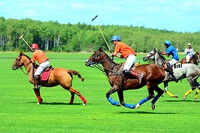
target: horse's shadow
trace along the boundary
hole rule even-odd
[[[39,105],[82,105],[82,103],[75,103],[71,104],[62,102],[43,102]],[[32,103],[37,104],[37,102],[29,102],[27,103]]]
[[[181,102],[194,102],[194,101],[195,100],[163,100],[166,102],[178,102],[176,103]],[[195,101],[195,102],[200,102],[200,101]]]
[[[175,114],[177,113],[169,112],[158,112],[144,111],[136,111],[132,112],[131,111],[127,112],[118,112],[121,114]]]

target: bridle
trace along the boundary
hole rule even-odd
[[[147,56],[146,57],[148,61],[152,60],[154,63],[160,65],[158,63],[159,60],[161,60],[161,64],[160,64],[162,67],[164,63],[165,65],[165,61],[164,57],[161,56],[160,53],[159,54],[156,50],[152,50],[155,52],[151,53],[148,53],[151,55]],[[157,57],[159,58],[156,58],[156,54],[157,52],[159,56]],[[149,59],[153,56],[154,56],[153,59]]]
[[[19,69],[20,68],[24,74],[28,75],[29,71],[30,73],[31,67],[27,72],[27,73],[22,69],[23,68],[21,67],[25,65],[20,66],[17,65]],[[22,56],[27,56],[23,54],[22,53],[19,57],[21,58],[17,59],[17,60],[14,66],[16,66],[16,64],[18,64],[21,60],[22,58]],[[30,60],[31,61],[26,64],[28,66],[31,62],[32,64],[34,63]],[[33,67],[33,66],[32,65],[32,67]]]
[[[105,57],[100,60],[97,61],[93,61],[94,59],[99,57],[101,55],[101,51],[98,51],[98,53],[92,56],[95,56],[90,60],[89,60],[91,64],[90,67],[94,67],[98,69],[104,73],[105,75],[105,71],[103,70],[107,70],[106,71],[114,73],[119,75],[119,73],[116,73],[118,72],[112,70],[117,64],[113,66],[111,66],[111,62],[113,62],[113,56],[110,57],[108,56]],[[110,64],[109,69],[106,68],[102,66],[102,68],[100,64],[109,59],[110,59]]]

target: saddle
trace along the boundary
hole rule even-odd
[[[173,67],[176,68],[181,68],[182,67],[182,63],[180,62],[178,62],[174,64]]]
[[[135,64],[131,66],[132,71],[133,70],[138,66],[140,65],[140,62],[136,62]],[[123,62],[121,67],[120,70],[121,72],[123,70],[125,63],[126,62]]]
[[[40,78],[41,81],[45,81],[48,80],[49,77],[51,72],[54,68],[53,69],[51,65],[50,67],[48,67],[41,73]]]

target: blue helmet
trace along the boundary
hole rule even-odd
[[[114,35],[111,40],[111,42],[115,41],[118,40],[116,41],[121,41],[121,40],[120,36],[116,35]]]
[[[170,46],[171,44],[172,43],[168,40],[165,40],[164,43],[164,45]]]

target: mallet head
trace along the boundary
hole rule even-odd
[[[91,20],[93,21],[99,16],[97,15]]]
[[[22,39],[24,35],[23,33],[19,38],[20,39]]]

